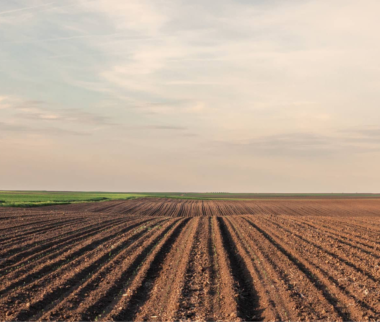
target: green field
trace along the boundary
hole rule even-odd
[[[0,206],[7,207],[32,207],[67,204],[81,202],[97,202],[111,200],[124,200],[142,197],[175,198],[182,199],[191,199],[204,200],[217,199],[236,200],[259,199],[310,199],[333,198],[380,198],[380,194],[316,194],[308,193],[304,194],[256,193],[228,193],[224,192],[210,193],[185,193],[173,192],[159,193],[155,192],[147,193],[129,192],[131,193],[111,192],[67,192],[61,191],[57,192],[51,191],[0,191]]]
[[[142,196],[141,195],[130,193],[116,193],[94,192],[62,192],[40,191],[0,191],[0,206],[17,207],[27,207],[40,206],[53,205],[68,204],[78,202],[91,202],[111,200],[115,200],[130,199]]]

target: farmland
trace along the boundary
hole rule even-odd
[[[143,195],[133,199],[78,203],[31,208],[0,208],[0,320],[16,321],[35,320],[62,320],[77,321],[112,320],[119,321],[226,320],[230,321],[253,320],[380,320],[380,200],[376,198],[277,198],[242,200],[206,200],[170,198],[151,198]]]
[[[96,192],[69,192],[59,191],[55,192],[49,191],[0,191],[0,206],[7,207],[36,207],[52,205],[56,205],[69,204],[79,202],[93,202],[109,200],[124,200],[138,197],[141,195],[129,193],[118,193]]]
[[[62,191],[0,191],[0,207],[36,207],[77,203],[90,202],[100,202],[114,200],[125,200],[144,197],[203,200],[234,200],[271,199],[275,198],[286,199],[327,199],[344,199],[348,198],[361,199],[369,199],[380,198],[380,194],[298,194],[284,194],[262,193],[180,193],[176,192],[172,193],[168,192],[164,193],[150,192],[84,192]]]

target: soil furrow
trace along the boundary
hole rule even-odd
[[[263,268],[265,277],[266,274],[272,276],[273,286],[268,287],[268,289],[272,288],[279,296],[282,294],[284,306],[286,306],[290,312],[290,316],[292,320],[325,320],[328,316],[337,321],[339,317],[332,306],[326,299],[323,294],[308,276],[285,254],[280,251],[271,241],[267,239],[260,233],[255,230],[245,221],[245,217],[242,218],[234,218],[239,225],[241,231],[248,244],[257,257],[254,257],[254,263]],[[277,298],[275,293],[274,298]]]
[[[236,240],[235,244],[237,245],[248,270],[249,275],[252,279],[252,282],[257,290],[259,302],[258,306],[262,308],[264,320],[294,320],[298,317],[292,314],[291,307],[295,305],[292,301],[288,294],[284,292],[284,285],[278,285],[280,277],[276,271],[266,262],[262,263],[253,248],[248,241],[249,241],[242,228],[233,218],[230,217],[225,220],[229,222],[229,229],[234,240]]]
[[[222,239],[223,247],[226,251],[231,270],[232,275],[235,283],[234,288],[238,295],[236,299],[237,303],[238,316],[244,320],[263,320],[262,312],[263,308],[260,307],[259,296],[255,287],[251,276],[244,260],[242,256],[239,252],[238,246],[236,244],[222,217],[217,217]],[[275,319],[276,317],[272,315],[271,318]]]
[[[283,253],[299,267],[308,277],[323,293],[325,297],[339,314],[342,319],[346,321],[351,320],[360,320],[366,316],[369,308],[367,307],[363,310],[359,304],[357,304],[357,300],[351,296],[343,289],[339,285],[338,281],[330,275],[327,269],[323,269],[320,265],[310,260],[309,256],[304,257],[299,252],[305,250],[292,244],[286,241],[267,227],[264,230],[257,225],[258,221],[252,222],[253,218],[250,218],[249,223],[259,232],[270,241]],[[373,311],[368,313],[373,314]]]
[[[57,238],[57,241],[41,246],[35,247],[26,251],[21,252],[6,259],[0,266],[0,276],[4,276],[13,271],[19,266],[22,265],[24,268],[24,270],[29,270],[38,263],[36,260],[42,261],[51,260],[62,253],[68,250],[68,247],[75,247],[76,244],[84,240],[89,237],[97,234],[104,231],[110,227],[114,228],[116,223],[106,224],[106,225],[94,228],[87,230],[85,229],[79,233],[73,234],[65,238]],[[59,250],[56,252],[52,251],[55,249]]]
[[[369,314],[373,315],[375,310],[379,315],[380,311],[373,305],[372,301],[368,301],[368,299],[362,288],[355,285],[357,283],[349,283],[346,275],[353,279],[353,281],[358,280],[362,281],[367,292],[376,292],[380,287],[379,283],[375,280],[367,276],[363,278],[363,272],[359,269],[355,269],[353,264],[347,265],[347,261],[332,253],[328,252],[325,248],[313,243],[293,232],[288,231],[281,227],[279,229],[285,232],[282,236],[293,236],[287,240],[297,239],[304,244],[303,248],[308,250],[308,256],[313,262],[313,254],[315,254],[317,261],[315,264],[322,269],[321,267],[325,267],[324,271],[329,272],[333,272],[336,274],[329,273],[328,275],[330,280],[334,280],[334,285],[336,285],[346,297],[360,303],[363,308],[367,309]],[[297,244],[295,240],[293,244]],[[342,271],[345,274],[341,274]]]
[[[185,226],[189,223],[190,219],[182,219],[180,223],[169,233],[166,234],[159,243],[154,246],[150,255],[141,266],[133,280],[124,285],[123,293],[127,295],[115,300],[105,313],[105,317],[107,320],[128,321],[132,321],[140,308],[147,300],[157,278],[162,269],[162,265],[168,253],[169,253],[178,237],[180,236],[183,231]]]
[[[175,313],[178,309],[178,304],[180,293],[180,291],[183,287],[187,265],[189,260],[191,248],[195,241],[194,238],[196,232],[199,227],[199,218],[191,218],[189,223],[182,233],[175,242],[171,250],[167,255],[162,265],[162,268],[149,295],[148,299],[142,307],[140,307],[135,319],[139,321],[152,319],[153,316],[162,321],[172,321]]]
[[[122,277],[128,274],[128,268],[134,265],[138,265],[137,257],[142,250],[146,251],[152,242],[158,236],[162,236],[174,225],[175,221],[169,221],[166,219],[155,223],[154,227],[147,228],[149,231],[134,241],[126,251],[115,256],[113,260],[101,267],[99,271],[83,282],[76,288],[71,290],[71,294],[65,297],[60,303],[56,303],[41,319],[48,320],[83,320],[86,315],[91,311],[90,307],[95,307],[99,312],[93,314],[96,315],[102,313],[102,302],[104,307],[110,302],[107,298],[106,294],[113,296],[118,290],[114,287],[120,287]]]
[[[39,313],[47,307],[51,303],[60,299],[63,294],[68,293],[75,287],[76,283],[83,281],[84,278],[88,278],[95,273],[106,263],[122,251],[128,248],[135,240],[135,239],[142,235],[141,231],[135,229],[135,230],[114,244],[108,249],[106,249],[92,261],[89,264],[85,263],[84,268],[80,267],[76,270],[70,272],[63,277],[63,280],[59,279],[53,284],[51,279],[49,279],[50,289],[48,292],[44,291],[41,297],[34,301],[30,301],[26,311],[24,307],[21,311],[15,313],[13,317],[14,320],[19,320],[23,321],[31,319],[35,315]],[[146,221],[139,224],[132,225],[129,230],[124,230],[119,234],[123,234],[146,223]],[[66,286],[62,289],[61,285],[65,285]]]
[[[191,251],[190,250],[188,265],[185,273],[183,285],[178,303],[178,307],[172,320],[184,320],[209,321],[213,320],[213,310],[211,298],[214,294],[212,290],[213,282],[213,268],[211,247],[210,243],[211,237],[210,231],[211,227],[209,221],[209,219],[197,216],[200,220]]]
[[[51,272],[58,274],[59,272],[69,268],[73,261],[80,261],[82,257],[92,253],[96,251],[98,247],[104,243],[111,241],[113,239],[117,239],[117,235],[126,233],[141,224],[141,222],[127,225],[127,227],[115,232],[114,232],[107,236],[99,239],[96,239],[84,245],[81,244],[79,249],[73,251],[69,251],[68,254],[63,255],[55,261],[52,262],[47,265],[42,265],[42,267],[38,267],[33,271],[20,278],[15,280],[14,282],[10,284],[5,286],[0,292],[1,296],[13,290],[31,284],[29,283],[35,284],[39,279],[48,277],[47,275]],[[111,228],[112,231],[115,228]]]
[[[213,199],[217,195],[209,193],[207,199],[182,199],[179,193],[176,198],[154,198],[148,197],[125,200],[81,203],[25,209],[0,207],[0,320],[51,321],[142,321],[240,321],[244,320],[287,321],[380,321],[380,198],[303,198],[275,197],[239,200]]]

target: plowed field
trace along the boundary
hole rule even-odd
[[[345,321],[380,320],[380,200],[291,200],[213,201],[154,199],[145,199],[79,204],[29,209],[0,208],[0,320],[14,321],[47,320],[89,321],[100,320],[128,321],[217,320],[233,321],[248,320],[323,320]]]

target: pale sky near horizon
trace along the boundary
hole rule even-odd
[[[0,3],[0,189],[37,190],[160,191],[297,192],[380,192],[380,40],[379,0],[217,0],[60,0],[7,0]]]

